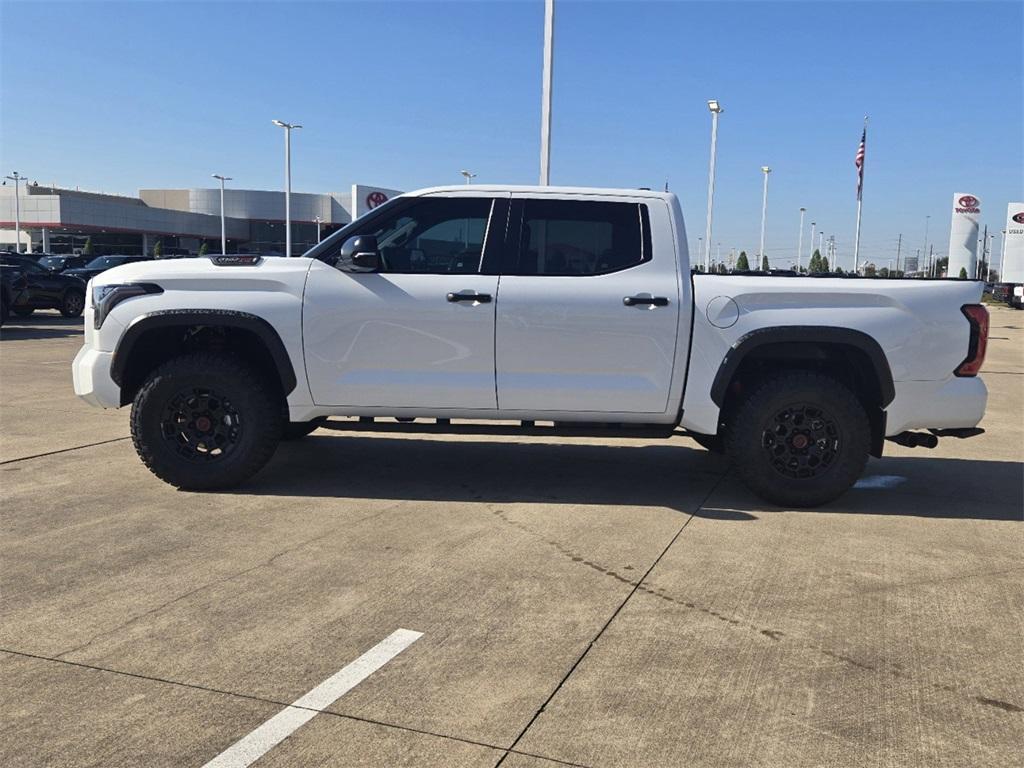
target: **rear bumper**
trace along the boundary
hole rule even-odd
[[[83,346],[75,357],[72,367],[75,395],[91,405],[104,408],[120,408],[120,388],[110,377],[110,369],[112,353],[106,352]]]
[[[987,388],[980,377],[952,377],[943,381],[916,381],[895,383],[896,396],[886,410],[886,437],[894,436],[906,431],[916,429],[946,429],[975,427],[983,418],[987,402]]]

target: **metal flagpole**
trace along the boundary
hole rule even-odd
[[[860,159],[856,225],[853,262],[854,260],[854,274],[857,274],[857,266],[859,262],[859,249],[861,228],[862,200],[865,158],[863,153],[857,152]],[[868,121],[868,116],[865,116],[861,147],[863,152],[866,152],[866,128]]]
[[[541,150],[540,167],[540,185],[545,186],[549,185],[550,171],[550,148],[553,54],[554,12],[554,0],[545,0],[545,11],[542,98]]]

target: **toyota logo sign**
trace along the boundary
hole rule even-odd
[[[975,197],[970,195],[966,195],[959,198],[959,206],[966,208],[974,208],[978,207],[979,203],[978,199]]]
[[[369,209],[373,209],[386,202],[388,199],[387,195],[380,191],[372,191],[366,197],[366,203]]]
[[[1012,220],[1017,223],[1024,224],[1024,210],[1012,216]]]

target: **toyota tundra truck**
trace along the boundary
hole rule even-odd
[[[299,258],[235,255],[138,263],[110,269],[89,281],[83,346],[73,364],[74,391],[87,402],[106,409],[131,405],[131,435],[140,458],[157,477],[183,490],[217,489],[241,484],[269,462],[280,440],[301,438],[332,418],[331,429],[535,434],[548,436],[663,437],[687,434],[707,449],[728,455],[739,478],[760,497],[784,507],[815,506],[833,500],[855,484],[870,456],[881,456],[886,438],[906,446],[934,447],[939,438],[978,435],[988,393],[979,375],[989,330],[981,283],[956,280],[882,280],[841,277],[695,274],[691,269],[681,206],[673,194],[641,190],[473,185],[426,189],[394,198],[344,227]]]

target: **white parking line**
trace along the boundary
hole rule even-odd
[[[420,638],[422,633],[404,629],[399,629],[247,735],[207,763],[203,768],[246,768],[334,702]]]

